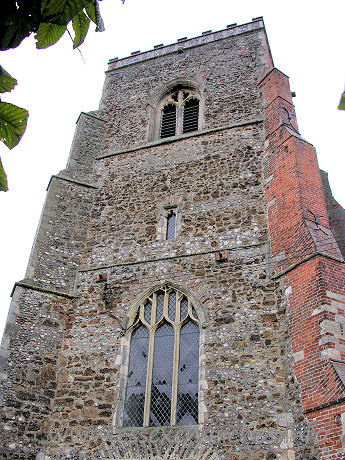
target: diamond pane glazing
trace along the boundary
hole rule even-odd
[[[171,292],[170,294],[169,292],[168,305],[168,313],[169,319],[173,322],[175,321],[176,305],[176,292]]]
[[[157,298],[156,317],[156,323],[159,322],[163,315],[164,297],[164,293],[160,293],[158,295],[157,293]]]
[[[150,324],[151,320],[151,304],[148,300],[145,304],[144,309],[144,317],[147,323]]]
[[[188,300],[184,297],[181,302],[180,307],[180,318],[181,322],[187,315],[188,311]]]
[[[174,239],[175,237],[175,223],[176,217],[175,213],[171,213],[167,218],[167,227],[166,238],[167,240]]]
[[[177,403],[176,418],[176,425],[198,424],[198,384],[199,362],[199,327],[190,320],[181,328],[180,337],[180,347],[179,356],[178,379]]]
[[[163,426],[170,425],[171,401],[172,372],[173,368],[174,333],[173,328],[166,323],[158,328],[155,335],[155,339],[153,359],[152,384],[151,391],[150,419],[149,424],[151,426]]]
[[[129,362],[126,395],[124,410],[124,426],[143,426],[143,418],[145,398],[146,376],[147,363],[149,340],[149,333],[145,326],[141,325],[133,331],[131,339]]]

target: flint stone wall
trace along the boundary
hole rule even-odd
[[[141,429],[132,431],[117,426],[115,416],[125,379],[119,374],[123,357],[121,347],[128,312],[139,294],[159,282],[170,280],[188,288],[203,305],[208,322],[204,330],[202,401],[198,404],[202,422],[198,431],[233,430],[233,438],[218,443],[217,458],[237,459],[250,442],[241,438],[243,427],[256,433],[259,459],[273,450],[271,458],[295,452],[298,459],[313,458],[303,437],[306,428],[293,371],[288,326],[288,307],[284,286],[270,278],[269,236],[262,170],[264,143],[264,102],[257,84],[270,65],[264,30],[260,29],[108,72],[99,112],[95,115],[106,122],[81,118],[67,169],[54,179],[32,256],[34,270],[27,274],[33,288],[18,287],[18,307],[6,359],[11,368],[3,401],[3,414],[10,414],[14,431],[2,436],[5,458],[35,458],[37,453],[55,458],[92,458],[96,449],[106,448],[104,442],[113,443],[112,427],[131,439]],[[165,86],[175,78],[196,82],[202,98],[203,116],[201,132],[147,146],[157,116],[153,101],[163,94]],[[30,367],[22,362],[27,356],[36,363],[38,377],[49,364],[49,379],[25,376],[22,385],[31,388],[34,410],[33,422],[42,421],[33,430],[26,424],[18,431],[20,414],[26,409],[25,397],[20,398],[15,387],[16,375]],[[178,205],[179,227],[175,240],[162,241],[160,227],[164,205]],[[91,437],[75,439],[84,429],[107,427],[108,438],[97,440]],[[288,418],[301,437],[293,446],[290,437],[285,440]],[[217,263],[215,255],[221,249],[227,251],[227,261]],[[45,311],[55,326],[47,328],[42,317]],[[96,282],[96,276],[106,272],[107,284]],[[105,302],[105,289],[111,290],[111,299]]]
[[[155,104],[167,84],[177,79],[191,80],[196,83],[201,93],[203,110],[203,128],[214,128],[233,123],[263,117],[263,101],[257,86],[258,81],[269,67],[265,35],[262,28],[247,34],[237,35],[228,40],[221,40],[193,48],[186,49],[181,53],[177,52],[154,59],[114,70],[109,71],[107,75],[100,107],[107,121],[104,149],[104,153],[141,145],[149,139],[150,124],[155,122]]]

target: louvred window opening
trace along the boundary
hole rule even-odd
[[[175,136],[176,132],[176,106],[172,104],[168,104],[163,108],[162,112],[161,123],[160,137],[163,138],[174,136]]]
[[[198,130],[199,103],[200,102],[196,99],[191,99],[187,101],[186,102],[183,107],[183,127],[182,132],[185,133],[194,131]]]
[[[175,87],[175,90],[167,96],[162,105],[160,125],[160,138],[166,138],[199,130],[199,109],[200,103],[195,91],[191,89],[180,87],[179,88]]]

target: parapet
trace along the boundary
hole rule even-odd
[[[185,37],[178,39],[175,43],[165,46],[162,44],[157,45],[151,50],[143,52],[135,51],[129,56],[121,59],[115,58],[109,60],[108,67],[108,71],[123,67],[175,52],[183,52],[183,50],[197,46],[203,45],[218,40],[260,29],[264,29],[264,22],[262,16],[255,18],[253,18],[251,22],[241,25],[233,24],[228,25],[226,28],[219,31],[213,32],[209,30],[196,37],[188,39]]]

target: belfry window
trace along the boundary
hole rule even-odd
[[[199,99],[195,91],[181,86],[182,87],[176,87],[164,100],[161,106],[160,137],[164,138],[190,132],[197,131],[199,127]]]
[[[166,104],[162,111],[161,122],[161,138],[169,137],[171,136],[175,136],[176,132],[176,113],[177,115],[176,106],[173,104]]]
[[[199,100],[194,98],[193,98],[186,101],[183,107],[183,121],[182,132],[185,133],[194,131],[198,130],[198,124],[199,104]]]
[[[127,385],[124,409],[123,426],[129,427],[148,426],[164,426],[198,424],[199,335],[199,322],[193,305],[190,299],[176,289],[167,286],[151,294],[141,303],[132,327],[127,379]]]

